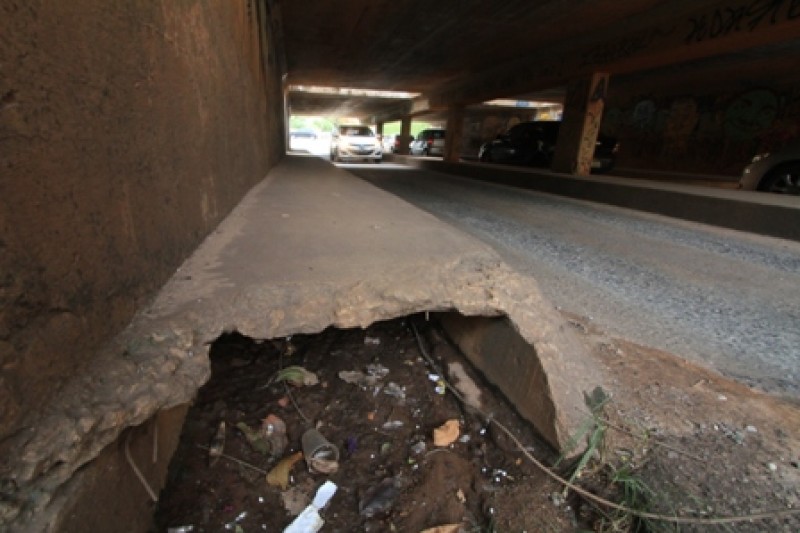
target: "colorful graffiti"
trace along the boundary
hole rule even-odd
[[[603,133],[617,137],[622,142],[618,165],[720,173],[737,173],[759,151],[779,148],[789,140],[800,136],[800,87],[781,91],[765,88],[754,88],[742,92],[710,95],[641,96],[630,98],[626,103],[613,102],[606,108],[601,129]]]

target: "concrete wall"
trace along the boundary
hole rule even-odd
[[[0,0],[0,457],[14,454],[1,444],[24,427],[26,414],[43,408],[68,377],[92,362],[92,354],[129,321],[186,257],[284,153],[279,42],[264,21],[269,18],[267,2],[253,0],[161,1],[110,2],[103,0],[48,2],[33,0]]]

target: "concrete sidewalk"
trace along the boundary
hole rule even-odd
[[[73,494],[82,485],[71,477],[93,478],[84,466],[105,449],[117,454],[113,460],[124,470],[123,446],[109,446],[128,427],[141,425],[163,410],[189,403],[209,376],[208,345],[226,330],[235,329],[254,338],[266,339],[301,333],[314,333],[331,326],[347,328],[425,311],[456,311],[463,315],[508,318],[482,319],[477,329],[460,320],[461,340],[473,347],[496,384],[552,445],[562,449],[584,420],[583,393],[603,383],[602,375],[572,331],[540,293],[535,281],[511,271],[489,247],[405,202],[316,157],[288,156],[255,187],[175,274],[155,299],[87,368],[62,390],[47,413],[28,423],[32,429],[13,444],[19,452],[10,468],[22,500],[45,502],[19,515],[28,530],[52,523],[80,497],[63,498],[43,512],[50,495],[69,482]],[[504,356],[496,356],[495,345],[506,343]],[[512,336],[533,346],[525,352],[519,340],[505,341]]]

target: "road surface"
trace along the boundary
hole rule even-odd
[[[544,294],[559,308],[588,318],[608,333],[693,360],[771,393],[800,398],[800,243],[774,239],[602,205],[484,183],[396,165],[352,165],[340,166],[492,245],[512,267],[537,279]]]

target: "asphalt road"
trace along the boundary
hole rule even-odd
[[[557,306],[566,311],[591,318],[594,324],[609,333],[695,361],[771,393],[800,399],[800,243],[774,239],[622,209],[386,164],[381,166],[343,165],[355,174],[454,225],[491,245],[514,268],[537,279],[544,294]]]

